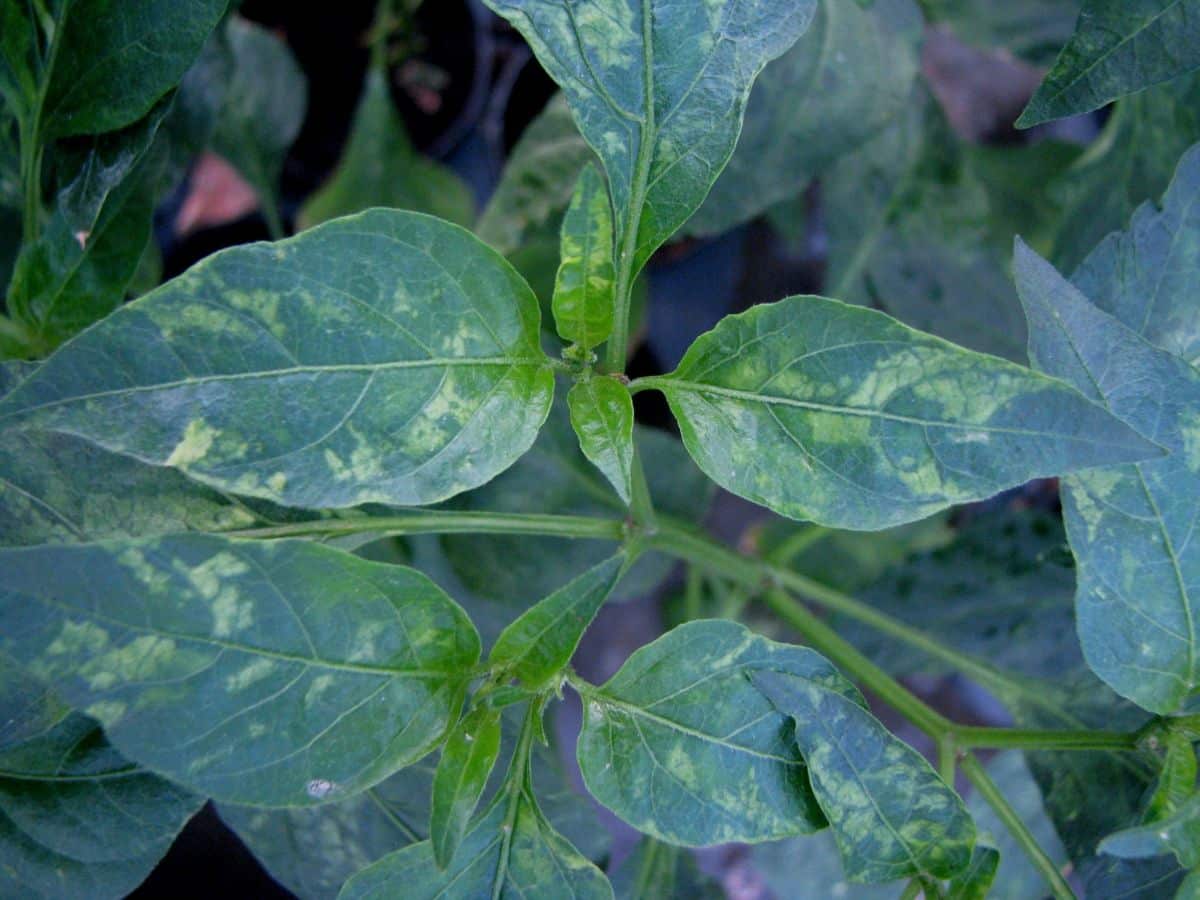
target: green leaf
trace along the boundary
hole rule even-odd
[[[14,119],[28,116],[38,94],[39,44],[39,29],[33,17],[32,7],[17,0],[0,0],[0,96],[6,104]]]
[[[1195,448],[1200,429],[1200,374],[1185,362],[1153,346],[1094,305],[1031,250],[1019,243],[1015,262],[1019,290],[1030,321],[1030,355],[1038,367],[1073,384],[1171,453],[1163,458],[1071,476],[1064,481],[1064,517],[1078,566],[1079,584],[1076,600],[1079,634],[1089,666],[1118,693],[1155,712],[1170,713],[1185,701],[1200,681],[1196,616],[1200,614],[1200,550],[1192,548],[1190,536],[1200,513],[1188,499],[1200,488],[1200,457]]]
[[[1196,272],[1200,270],[1200,144],[1185,154],[1159,208],[1149,202],[1138,208],[1127,231],[1111,234],[1086,258],[1071,280],[1090,300],[1155,345],[1187,360],[1194,366],[1200,364],[1200,305],[1196,299]]]
[[[576,185],[561,231],[561,261],[557,274],[553,296],[553,310],[557,331],[564,341],[576,344],[589,351],[605,341],[612,332],[615,297],[615,278],[612,210],[605,181],[593,165],[589,164],[583,170]]]
[[[1174,853],[1180,864],[1189,869],[1200,866],[1200,795],[1193,795],[1189,800],[1171,814],[1160,820],[1113,834],[1101,842],[1099,848],[1100,852],[1124,858],[1136,859]]]
[[[651,254],[680,228],[700,205],[734,150],[751,84],[766,63],[788,49],[810,24],[817,0],[729,0],[700,4],[677,4],[654,0],[605,0],[584,6],[539,0],[488,0],[488,5],[520,30],[551,77],[562,86],[583,136],[600,157],[608,176],[616,220],[616,246],[631,256],[632,275],[639,271]]]
[[[1165,751],[1163,763],[1154,791],[1146,805],[1145,822],[1152,823],[1163,818],[1183,805],[1196,792],[1197,778],[1197,760],[1190,736],[1184,733],[1172,730],[1164,736]]]
[[[346,148],[330,179],[305,202],[298,216],[299,228],[308,228],[330,219],[378,206],[405,209],[427,213],[469,228],[474,217],[474,200],[469,187],[448,168],[423,156],[413,147],[388,91],[386,73],[373,66],[368,72]]]
[[[726,896],[720,885],[700,872],[691,853],[648,837],[642,837],[632,852],[611,876],[612,887],[616,900],[721,900]]]
[[[77,435],[109,450],[176,469],[219,489],[302,507],[344,507],[372,501],[396,504],[428,504],[485,482],[510,465],[529,447],[551,404],[554,377],[538,344],[538,308],[527,286],[501,258],[459,227],[413,213],[377,210],[322,225],[283,243],[236,247],[212,257],[69,342],[0,403],[0,423]]]
[[[430,800],[435,767],[428,757],[354,797],[316,807],[268,810],[221,804],[218,809],[223,820],[232,827],[276,879],[300,896],[314,900],[332,900],[350,876],[396,849],[426,840],[431,816]],[[590,859],[599,859],[607,853],[608,832],[595,813],[596,805],[585,802],[564,774],[557,747],[534,744],[531,763],[537,774],[540,806],[553,826]],[[507,745],[502,744],[500,757],[510,759],[520,718],[508,714],[502,723]],[[499,788],[507,764],[494,768],[484,801]]]
[[[833,0],[819,0],[813,23],[790,50],[766,66],[751,92],[736,150],[705,202],[685,227],[690,234],[716,234],[752,218],[774,204],[795,195],[839,157],[853,151],[881,130],[907,106],[919,68],[919,48],[924,24],[919,8],[912,0],[876,0],[871,4]]]
[[[1017,122],[1017,127],[1030,127],[1039,123],[1092,111],[1124,95],[1137,92],[1200,67],[1200,2],[1189,0],[1084,0],[1076,31]]]
[[[829,900],[834,897],[849,900],[898,900],[902,889],[896,885],[870,885],[848,881],[832,831],[827,829],[812,835],[754,846],[750,850],[754,870],[762,876],[773,897],[785,897],[789,900]]]
[[[679,423],[685,446],[702,469],[722,487],[786,516],[839,528],[879,529],[923,518],[951,505],[981,499],[1034,478],[1162,454],[1157,447],[1064,384],[1000,359],[980,355],[911,329],[881,313],[818,297],[793,297],[728,317],[694,342],[673,374],[639,382],[662,389]]]
[[[436,862],[441,869],[447,868],[453,859],[485,788],[499,754],[501,739],[500,712],[481,706],[463,719],[451,734],[443,747],[432,786],[430,836]]]
[[[560,394],[532,449],[517,464],[488,484],[453,501],[456,507],[485,511],[557,513],[625,518],[628,509],[600,472],[584,457],[570,422],[567,407]],[[445,535],[441,541],[455,572],[472,592],[523,611],[535,600],[551,593],[581,571],[601,562],[613,554],[611,545],[605,542],[499,535]],[[703,521],[715,490],[711,482],[696,468],[677,438],[657,429],[635,426],[635,440],[657,512],[688,522]],[[614,590],[614,601],[647,595],[668,576],[675,562],[659,552],[644,552]]]
[[[795,738],[807,763],[813,791],[832,829],[851,881],[882,882],[920,875],[949,879],[970,865],[976,829],[960,798],[938,775],[920,754],[892,735],[866,709],[861,700],[815,679],[771,671],[757,671],[750,678],[778,710],[790,716],[795,725]]]
[[[100,720],[116,749],[148,768],[219,799],[255,805],[298,806],[322,803],[366,788],[431,750],[456,716],[480,649],[478,637],[462,610],[424,576],[414,570],[365,562],[342,552],[305,542],[247,543],[199,534],[150,540],[0,551],[6,581],[0,597],[0,648],[49,683],[73,706]]]
[[[150,873],[189,818],[198,810],[204,800],[160,779],[122,758],[106,741],[97,724],[85,716],[67,712],[42,685],[0,659],[0,805],[0,893],[8,897],[102,899],[124,897]]]
[[[568,205],[580,174],[594,155],[575,126],[564,94],[559,93],[552,98],[541,113],[527,128],[510,153],[497,188],[480,218],[476,230],[481,239],[505,255],[511,254],[527,243],[530,234],[538,234],[553,224],[557,231],[557,222]]]
[[[503,671],[506,676],[519,679],[526,688],[534,689],[543,687],[567,666],[583,635],[615,585],[626,562],[625,554],[619,554],[590,569],[530,608],[506,628],[500,635],[492,649],[489,661],[493,667]]]
[[[102,133],[126,127],[145,115],[158,100],[179,82],[228,6],[228,0],[199,0],[182,4],[171,0],[63,0],[57,7],[54,40],[40,110],[41,133],[48,137]]]
[[[1088,900],[1155,900],[1171,896],[1176,887],[1182,884],[1185,874],[1172,855],[1146,859],[1129,860],[1108,856],[1099,856],[1092,863],[1081,868],[1083,889]]]
[[[632,398],[627,387],[615,379],[603,376],[592,376],[577,382],[571,389],[567,398],[572,426],[577,434],[582,452],[604,475],[625,504],[630,504],[632,495],[632,475],[634,460],[634,412]]]
[[[232,164],[258,192],[264,214],[276,237],[282,237],[282,226],[279,222],[280,179],[286,154],[303,124],[307,102],[307,82],[302,71],[284,42],[264,28],[237,17],[228,20],[227,35],[233,58],[234,68],[212,139],[214,150]]]
[[[808,785],[808,775],[786,721],[748,680],[749,673],[765,670],[785,671],[826,685],[831,690],[857,697],[857,693],[824,658],[805,648],[773,643],[730,621],[712,620],[684,624],[634,653],[608,683],[585,692],[583,724],[576,754],[590,794],[641,832],[682,847],[734,842],[756,842],[811,832],[826,824]]]
[[[975,846],[968,868],[952,879],[949,885],[948,900],[985,900],[989,897],[994,897],[991,891],[1001,860],[1000,853],[993,847]]]

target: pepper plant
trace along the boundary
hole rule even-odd
[[[893,40],[908,62],[891,104],[910,100],[922,12],[908,3],[795,0],[487,0],[519,30],[563,93],[537,127],[566,136],[558,197],[522,195],[536,166],[517,151],[497,203],[519,205],[532,228],[561,216],[550,310],[562,352],[547,352],[539,297],[502,253],[459,225],[419,212],[379,208],[332,219],[369,193],[351,167],[404,142],[388,130],[378,53],[349,161],[296,237],[228,249],[124,306],[121,278],[72,282],[100,262],[72,226],[81,196],[97,223],[185,97],[178,83],[224,12],[224,3],[3,2],[3,91],[15,127],[24,240],[7,296],[12,356],[50,355],[0,371],[0,893],[13,896],[120,896],[140,881],[206,797],[278,877],[303,895],[351,897],[694,897],[711,890],[682,848],[781,841],[828,830],[851,894],[888,883],[902,897],[1073,896],[1061,854],[1079,862],[1090,896],[1167,896],[1196,864],[1196,518],[1200,464],[1200,377],[1197,373],[1200,149],[1186,154],[1160,208],[1149,204],[1091,251],[1070,280],[1020,240],[1012,267],[1028,325],[1030,367],[923,332],[880,310],[817,296],[793,296],[727,317],[696,339],[669,375],[626,376],[636,281],[652,254],[680,231],[706,234],[761,212],[819,172],[831,197],[831,231],[853,233],[847,192],[875,217],[855,254],[832,263],[849,300],[889,277],[883,246],[927,246],[938,210],[967,208],[966,180],[912,200],[917,174],[961,164],[925,100],[904,114],[835,115],[834,152],[770,140],[775,106],[753,116],[757,75],[785,85],[816,16],[827,41]],[[1195,3],[1159,3],[1159,19],[1092,0],[1024,121],[1080,112],[1163,81],[1172,93],[1132,97],[1148,109],[1186,91],[1196,42],[1170,24],[1194,26]],[[601,607],[661,578],[674,560],[687,563],[686,620],[638,650],[603,684],[582,678],[570,661]],[[631,859],[606,874],[587,806],[558,771],[547,714],[569,690],[583,706],[575,754],[589,796],[645,836]],[[914,667],[964,673],[1009,707],[1013,728],[953,722],[898,681]],[[942,512],[1048,476],[1061,478],[1066,537],[1055,520],[995,517],[947,538]],[[706,479],[779,515],[748,554],[722,544],[702,530]],[[860,554],[872,576],[842,587],[812,574],[810,554]],[[652,391],[666,398],[683,443],[635,426],[634,397]],[[753,167],[758,140],[794,153],[797,183],[781,188]],[[931,739],[933,764],[873,715],[860,686]],[[451,598],[450,586],[517,595],[515,615]],[[990,236],[969,245],[948,240],[938,250],[971,256],[970,272],[992,272]],[[1043,840],[1016,799],[1033,791],[1035,812],[1063,830]],[[772,615],[753,629],[735,617],[754,598]],[[964,16],[963,4],[924,4],[929,18]],[[1018,883],[1008,855],[1021,854],[1035,884]],[[546,465],[570,467],[571,502]],[[248,162],[269,194],[278,168]],[[504,231],[494,204],[478,229]],[[44,209],[49,170],[62,192]],[[974,635],[962,618],[998,623]],[[1053,555],[1069,541],[1075,570]],[[789,885],[804,897],[827,884]]]

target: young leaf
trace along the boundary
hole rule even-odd
[[[830,690],[857,697],[855,689],[823,658],[809,649],[771,642],[730,621],[712,620],[684,624],[634,653],[608,683],[583,694],[584,717],[576,753],[586,786],[597,800],[644,833],[676,845],[699,846],[735,841],[755,842],[812,832],[826,823],[811,793],[804,763],[786,727],[786,718],[748,681],[747,674],[766,669],[784,671],[828,686]]]
[[[1190,735],[1172,730],[1164,737],[1165,751],[1163,764],[1153,793],[1147,803],[1144,821],[1148,824],[1164,818],[1180,807],[1197,791],[1197,759]]]
[[[420,154],[413,146],[389,94],[386,73],[373,66],[367,74],[362,96],[345,150],[330,180],[307,200],[298,215],[299,228],[308,228],[330,219],[378,206],[405,209],[426,213],[468,227],[474,217],[474,201],[469,187],[448,168]]]
[[[51,67],[44,74],[45,84],[39,119],[43,137],[59,137],[107,132],[128,126],[146,114],[157,101],[179,82],[227,8],[229,0],[200,0],[184,3],[165,0],[65,0],[57,5]]]
[[[284,42],[264,28],[239,18],[230,18],[228,25],[228,37],[234,59],[234,71],[213,136],[213,148],[236,168],[258,192],[264,214],[276,237],[282,237],[282,225],[279,220],[280,179],[286,154],[303,124],[307,101],[307,83],[302,71]]]
[[[615,379],[602,376],[593,376],[575,383],[567,397],[571,421],[583,453],[604,475],[625,504],[630,504],[632,493],[632,475],[634,451],[634,412],[632,398],[627,387]]]
[[[985,900],[992,895],[991,890],[1001,859],[999,852],[993,847],[975,846],[969,866],[951,880],[947,896],[949,900]]]
[[[685,226],[688,234],[713,235],[753,218],[774,204],[794,196],[838,158],[859,148],[905,109],[919,69],[919,49],[924,21],[914,0],[878,0],[871,4],[833,0],[819,0],[813,24],[789,50],[766,66],[752,88],[736,149],[705,202]]]
[[[490,654],[490,663],[512,677],[518,678],[528,689],[540,688],[567,666],[587,628],[613,589],[626,563],[625,554],[618,554],[594,567],[536,604],[509,625],[499,636]]]
[[[882,882],[921,875],[947,879],[961,872],[970,864],[976,829],[960,798],[937,774],[921,755],[888,732],[858,700],[817,680],[776,671],[764,670],[753,673],[750,678],[778,710],[790,716],[795,725],[795,738],[808,765],[812,788],[836,838],[848,876],[855,881]]]
[[[1183,156],[1159,209],[1151,202],[1138,208],[1127,231],[1111,234],[1086,258],[1071,280],[1087,298],[1151,342],[1195,365],[1200,364],[1200,305],[1196,301],[1196,274],[1200,269],[1200,145],[1195,146]]]
[[[694,342],[673,374],[641,382],[662,389],[680,425],[685,446],[702,469],[722,487],[786,516],[834,527],[873,530],[920,519],[956,503],[980,499],[1038,477],[1161,455],[1162,450],[1064,384],[1008,362],[966,350],[911,329],[881,313],[818,297],[793,297],[728,317]]]
[[[605,0],[584,6],[540,0],[487,0],[488,5],[520,30],[551,77],[562,86],[584,138],[599,155],[607,173],[616,219],[616,246],[632,256],[632,274],[696,211],[734,150],[751,84],[765,64],[788,49],[810,24],[817,0],[731,0],[702,4],[681,4],[652,0]]]
[[[1030,322],[1030,357],[1039,368],[1069,382],[1170,452],[1168,457],[1071,476],[1064,481],[1064,515],[1080,578],[1076,599],[1079,634],[1088,663],[1114,690],[1146,708],[1163,714],[1174,711],[1200,682],[1199,637],[1195,620],[1200,613],[1200,550],[1189,541],[1200,511],[1191,500],[1200,488],[1200,459],[1192,449],[1200,430],[1200,373],[1179,358],[1156,348],[1092,304],[1035,253],[1018,242],[1015,266],[1018,288]]]
[[[697,866],[692,853],[649,837],[642,837],[632,852],[610,877],[616,900],[703,900],[720,900],[726,896],[720,885],[703,874]]]
[[[0,550],[5,579],[0,597],[0,648],[54,687],[67,702],[100,720],[116,749],[143,765],[216,798],[253,805],[296,806],[319,804],[362,790],[430,751],[456,716],[480,649],[478,637],[463,611],[429,580],[414,570],[365,562],[346,553],[305,542],[245,543],[200,534],[152,540]]]
[[[462,228],[414,213],[376,210],[323,225],[282,243],[230,248],[122,309],[65,345],[0,403],[0,423],[74,434],[117,453],[176,468],[212,487],[301,507],[344,507],[372,501],[404,505],[432,503],[485,482],[514,462],[531,444],[551,404],[554,376],[538,344],[539,311],[533,294],[509,265]]]
[[[1017,127],[1030,127],[1047,121],[1092,111],[1124,95],[1137,92],[1200,67],[1200,2],[1193,0],[1085,0],[1074,34],[1017,122]]]
[[[563,340],[589,350],[604,342],[612,332],[615,289],[613,219],[606,182],[594,166],[589,164],[583,170],[576,185],[561,231],[561,259],[553,295],[553,312],[558,333]]]
[[[441,869],[447,868],[453,859],[490,776],[499,754],[501,739],[501,719],[498,711],[481,706],[467,716],[451,734],[442,750],[432,787],[430,837],[436,862]]]
[[[204,801],[123,759],[107,742],[95,722],[80,714],[69,713],[35,680],[0,660],[0,859],[0,893],[7,897],[108,898],[123,898],[149,874],[187,821]]]
[[[1108,837],[1100,843],[1098,851],[1123,858],[1136,859],[1174,853],[1182,866],[1189,869],[1200,866],[1200,795],[1193,795],[1188,801],[1168,816],[1155,822],[1124,830]]]

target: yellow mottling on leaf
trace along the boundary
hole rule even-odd
[[[190,422],[186,428],[183,436],[166,460],[166,465],[183,469],[203,459],[209,451],[220,432],[210,426],[202,419],[197,419]]]

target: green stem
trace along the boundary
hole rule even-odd
[[[1048,884],[1056,900],[1074,900],[1075,894],[1053,861],[1048,857],[1021,818],[1012,807],[976,758],[968,753],[961,758],[960,766],[966,776],[994,810]]]
[[[923,888],[919,879],[912,879],[908,884],[903,892],[900,896],[900,900],[915,900],[920,894]]]
[[[36,133],[39,128],[37,121],[39,108],[30,119],[23,118],[19,123],[20,165],[20,175],[23,189],[24,201],[22,224],[22,243],[27,246],[36,241],[39,231],[41,208],[41,171],[42,149]]]
[[[273,190],[261,190],[260,195],[260,209],[267,227],[268,233],[272,241],[277,241],[285,239],[287,235],[277,197]]]
[[[957,769],[957,762],[958,746],[955,733],[952,732],[941,737],[938,742],[937,749],[938,770],[943,780],[952,789],[955,785],[955,777]]]
[[[581,516],[459,511],[414,511],[410,513],[380,517],[341,519],[326,519],[230,531],[225,534],[236,537],[264,539],[299,537],[330,537],[376,533],[387,535],[434,533],[498,533],[598,539],[621,541],[627,536],[625,523],[615,519]]]
[[[635,447],[632,465],[632,490],[630,511],[634,521],[641,529],[644,535],[651,535],[658,529],[654,508],[640,453]]]
[[[508,792],[505,822],[502,828],[502,844],[499,863],[493,882],[492,900],[498,900],[502,896],[520,804],[521,797],[527,786],[533,741],[538,729],[538,717],[542,715],[543,700],[539,698],[531,701],[527,709],[503,789]]]
[[[983,727],[957,725],[954,729],[954,737],[957,745],[965,749],[994,749],[1017,748],[1028,750],[1058,750],[1129,751],[1138,749],[1140,736],[1137,732],[1130,733],[1093,730],[1051,730]]]

